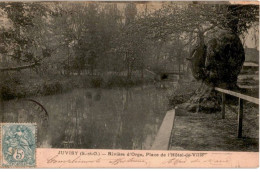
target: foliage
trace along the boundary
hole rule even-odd
[[[1,2],[0,7],[8,19],[9,27],[2,27],[0,33],[1,39],[3,40],[1,45],[2,51],[2,55],[8,57],[13,60],[19,64],[25,63],[37,63],[46,57],[50,56],[51,52],[51,48],[47,46],[47,39],[45,35],[44,27],[44,23],[46,23],[46,18],[48,11],[46,7],[38,3],[33,3],[11,2]]]
[[[61,83],[57,81],[53,81],[55,82],[45,82],[42,86],[41,95],[51,95],[61,93],[63,88],[62,87]]]
[[[8,73],[12,70],[13,72],[9,75],[17,76],[27,68],[13,68],[26,65],[40,80],[44,77],[49,78],[56,76],[63,78],[69,77],[70,78],[81,76],[81,78],[87,78],[85,84],[89,86],[100,87],[114,87],[118,85],[134,85],[145,79],[144,70],[149,69],[158,72],[164,69],[168,66],[173,70],[179,70],[183,66],[188,65],[186,59],[191,51],[191,47],[198,41],[197,37],[217,28],[222,28],[229,29],[236,33],[242,35],[253,25],[258,21],[259,15],[259,11],[258,6],[248,5],[195,4],[189,3],[165,2],[161,7],[153,9],[146,6],[150,4],[129,2],[124,3],[86,2],[53,2],[49,3],[45,2],[0,2],[0,12],[9,24],[0,28],[0,34],[2,42],[0,44],[1,56],[4,60],[0,67],[6,67],[3,73]],[[49,90],[60,90],[60,87],[55,83],[46,83],[44,92],[53,92]],[[81,84],[74,84],[76,88]],[[20,78],[25,82],[25,78]],[[174,66],[180,66],[175,69]]]

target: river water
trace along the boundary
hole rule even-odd
[[[153,86],[148,87],[137,87],[126,89],[76,89],[70,92],[50,96],[32,97],[32,99],[40,103],[48,112],[48,117],[39,105],[29,101],[17,100],[8,101],[4,102],[4,122],[36,122],[38,127],[37,138],[38,147],[69,148],[116,149],[150,149],[164,117],[167,110],[168,101],[166,89],[157,89]]]

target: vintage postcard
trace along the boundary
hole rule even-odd
[[[0,1],[0,168],[146,168],[259,168],[259,2],[255,1],[49,1]]]

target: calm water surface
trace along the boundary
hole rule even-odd
[[[157,89],[152,86],[145,88],[138,87],[126,89],[77,89],[70,92],[56,95],[32,98],[44,106],[50,116],[47,118],[44,112],[37,104],[28,101],[18,100],[8,101],[4,102],[4,122],[36,122],[38,126],[38,147],[44,147],[67,148],[85,148],[108,149],[150,149],[167,110],[168,101],[166,96],[167,92],[163,89]]]

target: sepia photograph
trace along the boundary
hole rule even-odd
[[[98,2],[84,1],[12,2],[0,1],[0,120],[2,124],[2,146],[1,151],[4,157],[2,164],[6,166],[20,166],[23,158],[28,166],[34,166],[36,159],[35,148],[96,149],[131,150],[218,151],[247,152],[259,152],[259,3],[246,3],[231,1],[121,1],[102,1]],[[120,152],[107,152],[111,156],[121,156]],[[157,156],[151,153],[147,157]],[[66,154],[61,150],[58,154]]]

